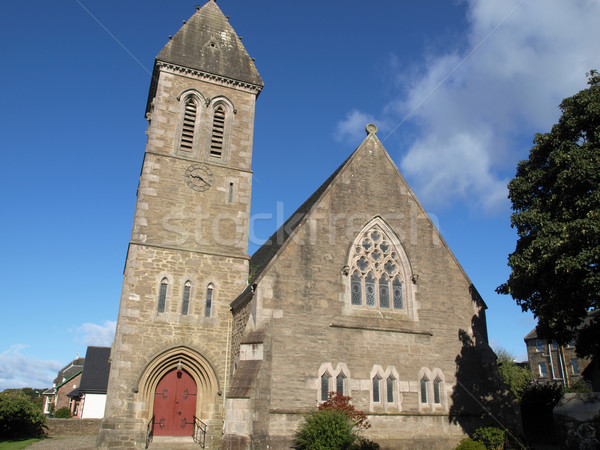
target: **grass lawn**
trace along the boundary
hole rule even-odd
[[[4,441],[0,441],[0,450],[18,450],[23,449],[32,444],[39,441],[39,438],[34,438],[30,439],[22,440],[11,441],[13,440]]]

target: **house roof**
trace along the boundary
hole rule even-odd
[[[262,87],[263,82],[252,60],[242,44],[241,39],[236,33],[214,0],[210,0],[191,17],[163,48],[156,59],[163,62],[170,63],[189,68]]]
[[[580,327],[584,325],[587,325],[591,320],[595,318],[600,317],[600,310],[596,310],[592,311],[589,311],[586,318],[583,321],[580,325]],[[538,337],[537,331],[537,327],[532,330],[524,337],[524,341],[527,341],[533,339],[537,339]]]
[[[82,371],[85,360],[85,358],[78,357],[64,367],[59,371],[57,376],[54,380],[54,383],[57,387],[72,378],[76,375]]]
[[[87,348],[84,368],[79,388],[82,393],[106,393],[107,389],[110,366],[109,360],[111,347],[95,347],[91,346]]]

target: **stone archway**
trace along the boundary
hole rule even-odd
[[[159,408],[172,408],[171,416],[182,416],[190,413],[175,409],[179,405],[187,404],[191,413],[191,418],[186,418],[186,422],[193,422],[193,415],[204,421],[212,419],[217,409],[217,395],[220,391],[219,381],[216,374],[211,365],[200,353],[188,347],[181,346],[166,350],[155,357],[146,367],[139,378],[137,386],[138,397],[145,405],[140,412],[149,421],[154,416],[154,423],[160,422],[161,417],[157,417],[155,404],[158,396]],[[164,399],[162,394],[165,388],[171,393],[180,391],[177,398],[171,396],[167,393]],[[159,431],[159,435],[190,435],[188,428],[184,427],[185,434],[173,434],[173,431],[168,431],[169,434],[163,434]],[[183,417],[179,417],[179,426],[181,426]],[[165,427],[169,420],[165,414]],[[181,378],[177,378],[177,373],[181,373]],[[159,404],[164,400],[164,405]],[[156,425],[153,430],[157,431]],[[177,401],[181,403],[170,403]],[[182,398],[187,395],[187,399]]]

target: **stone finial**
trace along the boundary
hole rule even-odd
[[[367,124],[365,129],[367,133],[367,135],[374,134],[376,134],[378,130],[377,126],[371,123],[369,124]]]

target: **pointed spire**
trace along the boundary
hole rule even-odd
[[[157,56],[157,61],[173,64],[248,83],[263,87],[263,82],[252,60],[242,44],[241,39],[236,33],[214,0],[211,0],[201,8],[197,8],[196,12],[169,41]]]

